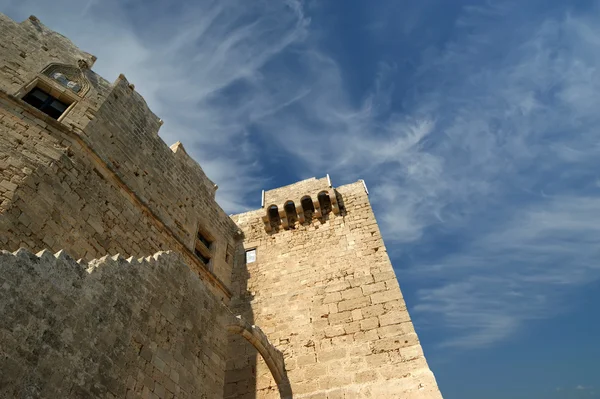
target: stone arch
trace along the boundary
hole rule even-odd
[[[288,379],[284,361],[283,354],[272,345],[268,340],[266,336],[258,326],[252,325],[243,320],[240,316],[236,316],[226,328],[229,333],[238,334],[248,341],[260,354],[270,370],[274,380],[277,385],[281,399],[292,399],[293,396],[289,379]]]
[[[73,92],[82,97],[86,94],[90,87],[90,85],[80,68],[70,65],[54,63],[50,63],[42,72],[42,74],[52,79]]]

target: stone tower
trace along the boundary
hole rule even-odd
[[[231,309],[259,325],[275,346],[284,353],[288,378],[292,384],[294,397],[327,398],[441,398],[434,377],[427,364],[411,321],[370,204],[366,186],[363,181],[334,188],[328,176],[320,179],[311,178],[291,185],[264,192],[262,209],[232,216],[244,234],[245,264],[235,269],[232,285],[235,294]],[[250,354],[249,361],[244,363],[243,357],[249,355],[232,345],[230,367],[236,378],[226,378],[226,391],[236,397],[246,387],[249,392],[258,392],[258,397],[267,398],[275,388],[267,367]]]
[[[311,179],[264,192],[261,209],[229,217],[215,201],[216,186],[178,142],[168,147],[157,134],[162,123],[123,75],[111,83],[92,71],[95,57],[78,49],[70,40],[44,26],[35,16],[18,23],[0,13],[0,259],[0,397],[64,398],[377,398],[438,399],[442,397],[425,360],[388,257],[362,181],[334,188],[328,178]]]

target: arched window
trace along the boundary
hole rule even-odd
[[[284,211],[285,211],[288,222],[289,227],[293,227],[298,218],[295,205],[293,201],[287,201],[284,206]]]
[[[323,216],[327,215],[332,210],[332,206],[328,191],[327,193],[324,191],[318,194],[318,199],[320,206],[321,212]]]
[[[304,214],[305,220],[309,223],[312,218],[313,214],[315,211],[314,205],[311,197],[310,196],[306,196],[301,199],[301,204]]]
[[[271,205],[268,209],[268,215],[269,221],[272,227],[276,227],[280,224],[281,220],[280,219],[278,207],[275,205]]]

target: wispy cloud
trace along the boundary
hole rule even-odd
[[[510,220],[499,223],[486,234],[472,239],[460,253],[445,257],[438,263],[427,265],[419,265],[418,275],[435,276],[444,283],[436,287],[420,289],[418,293],[419,303],[414,309],[417,313],[422,313],[441,318],[447,326],[456,333],[443,344],[452,346],[471,347],[486,345],[506,338],[529,320],[552,316],[557,312],[565,309],[563,301],[565,293],[574,288],[600,278],[599,249],[595,244],[600,241],[600,227],[593,216],[600,212],[600,202],[599,198],[568,196],[548,198],[515,212]]]
[[[529,320],[553,316],[564,309],[562,302],[565,293],[600,277],[597,243],[600,238],[600,229],[595,221],[600,210],[600,196],[596,185],[600,145],[597,133],[600,116],[590,105],[600,99],[598,83],[599,72],[600,26],[591,18],[564,13],[558,17],[533,20],[527,29],[512,34],[505,28],[495,31],[494,21],[484,21],[489,27],[465,41],[448,47],[433,69],[440,73],[455,72],[453,83],[430,93],[430,101],[437,103],[436,112],[444,137],[440,143],[455,154],[439,152],[444,164],[441,178],[453,187],[433,209],[442,209],[444,235],[455,234],[460,238],[459,251],[449,250],[430,264],[414,264],[413,274],[420,279],[438,280],[442,283],[418,290],[416,312],[445,325],[452,332],[442,345],[466,347],[484,346],[505,339],[523,327]],[[471,27],[482,16],[479,8],[475,15],[469,12],[465,18]],[[495,43],[492,53],[486,49],[490,43]],[[491,57],[500,47],[502,56]]]

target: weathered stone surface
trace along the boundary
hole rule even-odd
[[[61,252],[55,256],[45,250],[36,255],[24,250],[13,253],[0,251],[0,397],[62,398],[73,397],[138,397],[152,393],[158,397],[213,398],[222,397],[227,342],[225,332],[233,317],[176,253],[161,252],[137,262],[108,257],[81,264]]]

